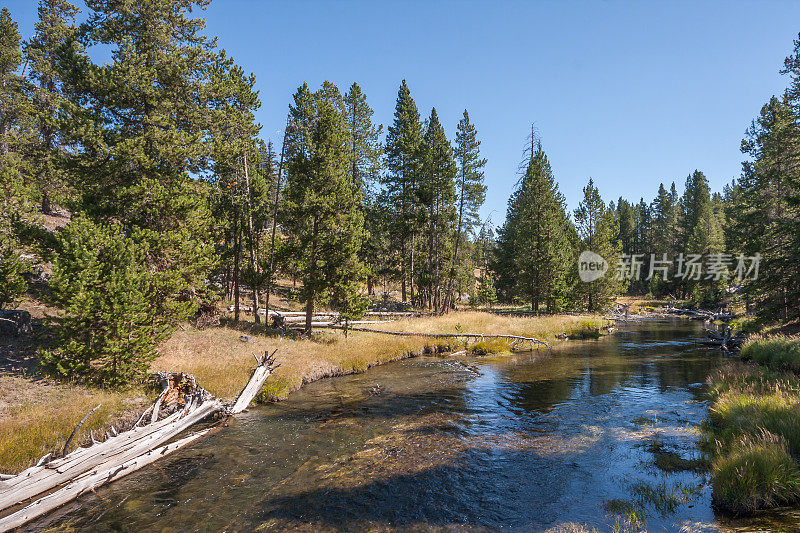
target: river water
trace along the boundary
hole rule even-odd
[[[791,511],[737,522],[714,515],[708,476],[694,470],[666,471],[656,465],[657,453],[689,460],[698,458],[698,427],[707,411],[704,382],[709,371],[721,362],[720,353],[697,345],[703,331],[698,323],[683,321],[653,322],[633,325],[597,341],[571,341],[556,349],[485,358],[415,358],[371,369],[368,373],[323,380],[306,386],[284,402],[255,407],[212,435],[122,480],[102,488],[29,525],[31,531],[46,528],[99,531],[265,531],[292,529],[311,530],[485,530],[540,531],[568,522],[584,523],[606,532],[622,521],[614,511],[631,504],[642,510],[647,531],[791,530]]]

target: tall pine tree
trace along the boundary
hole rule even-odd
[[[295,94],[290,113],[295,126],[287,140],[287,180],[283,218],[284,227],[292,236],[289,245],[296,261],[303,285],[302,296],[306,303],[306,332],[310,335],[312,318],[316,303],[323,298],[328,298],[333,305],[348,316],[355,316],[363,306],[360,296],[360,284],[363,280],[365,269],[358,256],[364,238],[363,217],[360,207],[362,194],[350,175],[350,159],[351,141],[337,91],[333,85],[327,84],[313,94],[305,83]]]
[[[94,219],[119,221],[127,231],[136,230],[137,239],[147,246],[150,267],[159,273],[159,298],[153,303],[175,320],[191,314],[200,302],[189,296],[205,289],[205,279],[213,260],[213,248],[209,245],[210,221],[204,186],[191,177],[209,172],[214,99],[213,68],[222,57],[215,49],[215,41],[201,33],[206,23],[193,12],[206,7],[210,0],[183,1],[155,0],[139,4],[88,0],[88,20],[80,27],[80,38],[87,52],[72,48],[67,59],[70,121],[66,130],[72,169],[80,181],[83,208]],[[110,51],[110,58],[102,63],[92,61],[91,52],[98,47]]]
[[[65,54],[63,47],[78,46],[74,38],[76,33],[75,19],[78,9],[66,0],[41,0],[38,9],[39,18],[35,26],[35,34],[25,48],[25,54],[31,78],[36,86],[33,92],[33,113],[37,136],[29,150],[33,170],[39,190],[41,211],[46,214],[52,214],[52,198],[55,193],[63,192],[67,186],[61,162],[63,145],[60,134],[61,126],[58,122],[62,117],[62,108],[65,97],[63,83],[64,74],[59,65],[60,60]]]
[[[573,255],[569,236],[571,224],[565,210],[565,199],[559,190],[548,159],[539,141],[531,134],[527,166],[518,187],[509,201],[506,222],[499,232],[496,261],[494,267],[499,277],[498,283],[503,289],[505,297],[518,296],[530,302],[532,311],[539,312],[542,304],[546,305],[548,313],[558,310],[565,306],[568,290],[569,265]]]
[[[456,164],[453,151],[440,122],[435,107],[430,114],[420,151],[422,163],[419,175],[419,185],[418,196],[421,209],[421,248],[424,256],[418,269],[418,283],[420,290],[420,298],[429,308],[438,309],[443,299],[443,278],[444,270],[451,260],[453,252],[453,235],[455,231],[456,218],[455,193]]]
[[[385,209],[393,214],[388,228],[398,252],[399,275],[402,301],[407,301],[409,288],[412,300],[414,296],[413,280],[414,276],[414,251],[419,222],[420,211],[418,199],[419,194],[420,150],[422,139],[422,129],[419,112],[404,79],[398,91],[393,123],[388,128],[385,142],[386,170],[382,183],[383,187],[381,202]]]
[[[487,162],[485,158],[480,157],[480,142],[477,138],[477,130],[470,120],[466,109],[457,127],[456,136],[455,157],[458,169],[456,183],[457,221],[450,267],[448,272],[447,287],[442,307],[442,312],[446,311],[452,303],[453,280],[458,276],[461,269],[463,251],[460,246],[472,232],[479,220],[479,210],[485,199],[486,191],[483,169]],[[472,278],[471,274],[467,276],[467,280]]]
[[[616,276],[615,268],[622,250],[620,243],[615,239],[618,232],[617,221],[610,209],[605,205],[591,178],[583,191],[584,197],[575,211],[576,225],[583,249],[596,253],[603,257],[609,265],[609,269],[606,275],[594,281],[579,285],[579,292],[588,311],[599,311],[609,306],[616,296],[622,292],[623,280]]]

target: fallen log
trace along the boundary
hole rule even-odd
[[[255,397],[266,379],[278,365],[274,365],[274,353],[256,358],[257,366],[250,379],[233,404],[227,404],[216,398],[199,386],[193,376],[183,373],[160,372],[156,375],[165,387],[152,407],[146,411],[131,430],[108,435],[104,442],[93,441],[89,447],[77,449],[57,459],[42,458],[38,463],[15,476],[0,480],[0,515],[33,498],[39,498],[22,508],[0,518],[0,532],[17,527],[109,481],[119,478],[148,464],[161,456],[181,448],[205,434],[204,432],[164,445],[195,424],[215,414],[230,416],[243,411]],[[152,412],[149,423],[139,427],[148,412]],[[165,417],[159,420],[163,409]]]
[[[332,322],[312,322],[311,324],[312,328],[324,328],[343,329],[345,325],[340,323]],[[353,329],[352,325],[377,324],[396,322],[393,320],[361,320],[359,321],[349,321],[348,323],[351,327],[347,329]],[[287,327],[305,327],[305,321],[297,321],[287,324]]]
[[[44,514],[57,508],[83,494],[109,482],[119,479],[199,439],[212,429],[208,428],[162,447],[148,451],[129,461],[116,466],[86,473],[65,486],[37,500],[16,512],[0,519],[0,531],[7,531],[19,527],[32,520]]]
[[[395,331],[364,327],[354,326],[350,326],[346,329],[353,331],[376,333],[399,336],[418,336],[436,338],[477,338],[481,339],[492,338],[500,338],[520,342],[530,342],[533,344],[540,344],[550,348],[551,346],[544,341],[534,338],[515,335],[497,334],[467,333],[435,333]],[[332,324],[327,327],[339,329],[345,329],[344,325]]]

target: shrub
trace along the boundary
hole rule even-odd
[[[52,286],[56,302],[63,310],[58,321],[58,346],[42,354],[45,364],[60,375],[113,385],[124,384],[142,376],[156,355],[156,346],[171,332],[170,323],[162,311],[161,283],[157,273],[151,272],[144,264],[148,251],[147,247],[124,235],[118,225],[98,225],[79,216],[59,235],[53,270]]]
[[[757,318],[749,316],[735,318],[729,322],[729,325],[732,330],[738,333],[750,334],[755,333],[761,328],[761,324]]]

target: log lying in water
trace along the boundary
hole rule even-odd
[[[550,348],[551,346],[544,341],[534,338],[515,335],[497,334],[467,333],[440,333],[408,332],[396,331],[373,328],[355,326],[349,326],[347,329],[351,331],[356,331],[385,334],[399,336],[418,336],[436,338],[453,338],[476,339],[500,338],[517,342],[529,342],[533,345],[540,344]],[[340,329],[344,329],[345,325],[330,325],[326,327]]]
[[[717,346],[725,350],[729,351],[733,349],[739,349],[743,343],[745,337],[741,335],[733,335],[729,327],[724,327],[722,333],[712,330],[706,328],[707,339],[700,341],[701,344],[712,346]]]
[[[0,518],[0,532],[13,529],[107,482],[115,480],[148,464],[160,457],[183,447],[204,435],[204,431],[165,445],[169,441],[201,420],[218,413],[228,416],[243,411],[255,397],[266,379],[276,367],[273,356],[266,354],[261,358],[256,357],[257,365],[249,381],[232,405],[226,404],[198,386],[193,376],[182,373],[159,373],[158,377],[165,386],[160,396],[131,430],[108,436],[104,442],[93,442],[88,448],[79,448],[61,458],[50,460],[46,456],[36,465],[15,476],[0,481],[0,514],[33,498],[38,498],[26,506]],[[139,425],[151,409],[152,415],[147,425]],[[165,417],[158,421],[163,409]]]

